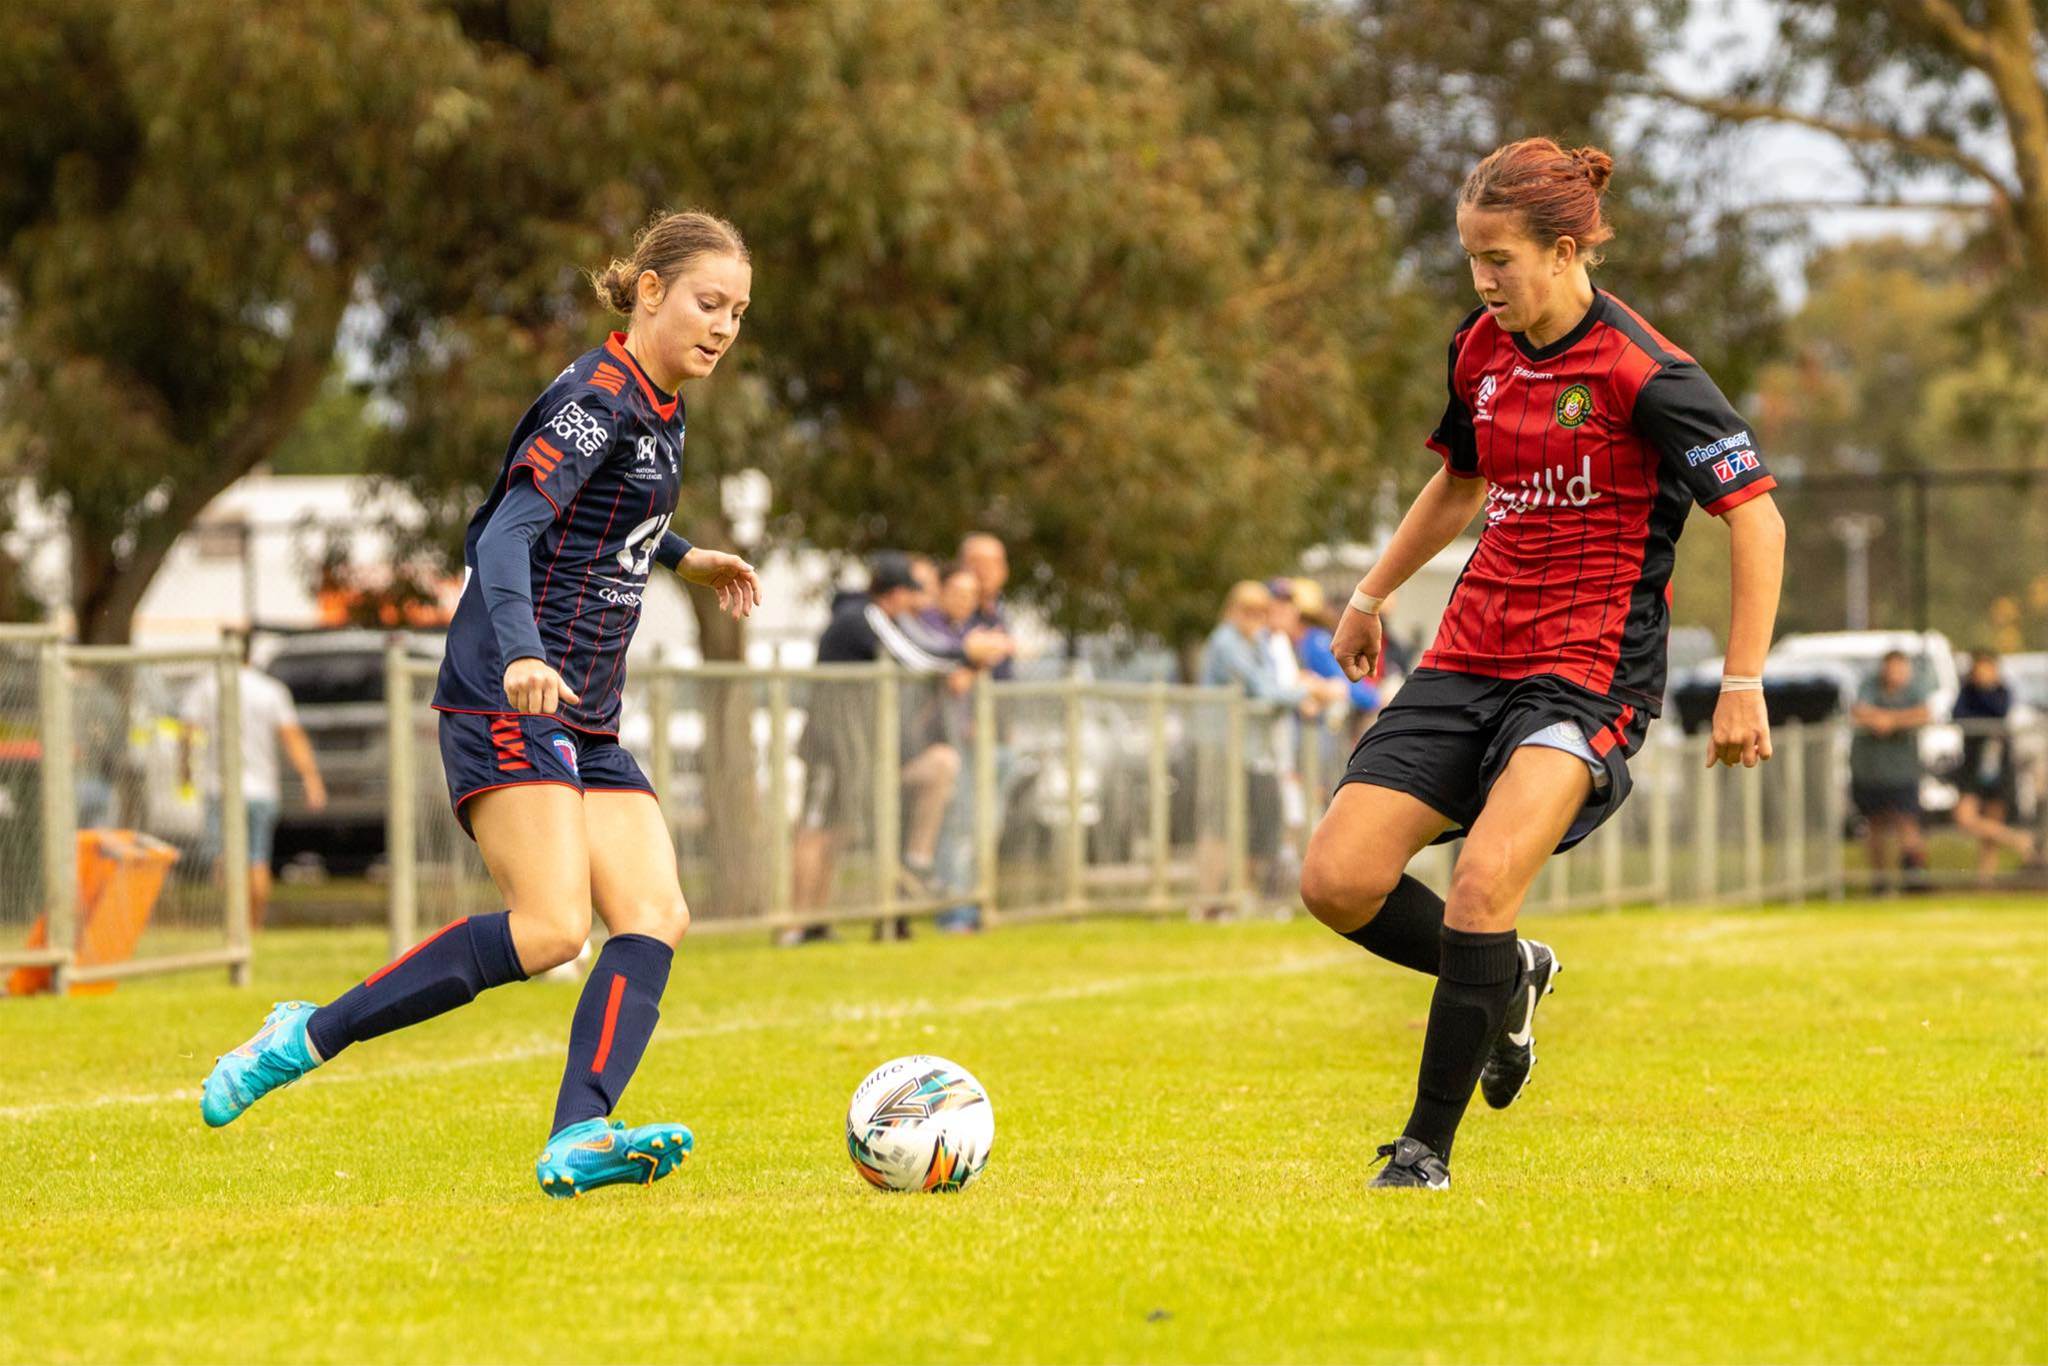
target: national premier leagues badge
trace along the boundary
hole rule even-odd
[[[1573,384],[1559,395],[1555,405],[1555,419],[1558,424],[1567,428],[1575,428],[1581,425],[1592,412],[1592,397],[1587,386],[1583,384]]]

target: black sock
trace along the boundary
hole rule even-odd
[[[1448,1162],[1455,1133],[1504,1018],[1520,965],[1516,931],[1471,934],[1447,927],[1442,932],[1439,977],[1432,1001],[1420,1065],[1415,1105],[1403,1134],[1426,1144]]]
[[[444,927],[332,1002],[317,1009],[307,1024],[310,1040],[324,1062],[333,1058],[348,1045],[415,1024],[471,1001],[481,990],[524,979],[509,927],[509,911],[468,917]]]
[[[1435,977],[1441,960],[1445,901],[1418,879],[1404,874],[1370,922],[1342,936],[1388,961]]]
[[[609,938],[591,970],[573,1017],[567,1059],[550,1136],[577,1122],[609,1116],[633,1074],[656,1025],[673,958],[672,946],[650,936],[628,933]]]

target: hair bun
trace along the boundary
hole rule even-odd
[[[637,273],[632,271],[631,262],[615,260],[601,273],[592,278],[593,287],[600,302],[616,313],[630,315],[634,309],[636,293]]]
[[[1614,164],[1611,156],[1602,149],[1592,146],[1581,146],[1571,151],[1569,155],[1574,164],[1583,172],[1596,194],[1604,192],[1612,176]]]

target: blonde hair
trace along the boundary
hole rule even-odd
[[[751,257],[739,232],[730,222],[703,211],[657,213],[635,238],[630,258],[612,260],[602,272],[589,274],[598,299],[613,312],[631,316],[638,297],[638,283],[642,273],[652,270],[666,287],[696,257],[709,254],[729,254],[746,263]]]
[[[1233,585],[1226,595],[1222,611],[1226,617],[1242,611],[1264,610],[1271,605],[1272,595],[1264,584],[1256,580],[1242,580]]]

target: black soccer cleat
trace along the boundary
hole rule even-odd
[[[1529,1080],[1535,1060],[1533,1041],[1533,1019],[1537,1003],[1552,990],[1561,967],[1553,951],[1542,942],[1524,939],[1517,944],[1523,961],[1501,1029],[1482,1071],[1479,1089],[1490,1107],[1503,1110],[1517,1099]]]
[[[1387,1163],[1370,1184],[1372,1188],[1423,1188],[1441,1190],[1449,1190],[1450,1180],[1447,1164],[1427,1145],[1418,1140],[1404,1136],[1389,1144],[1380,1146],[1376,1154]]]

